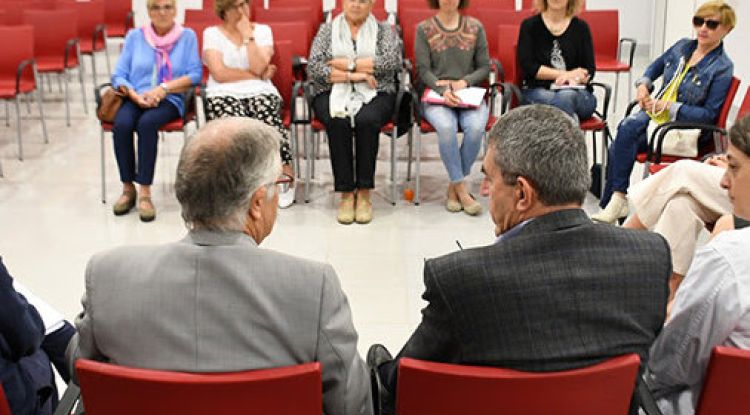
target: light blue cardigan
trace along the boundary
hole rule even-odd
[[[116,88],[122,85],[135,90],[138,94],[142,94],[160,84],[156,78],[156,52],[146,41],[142,28],[136,28],[129,31],[125,39],[123,48],[112,77],[112,84]],[[182,33],[169,55],[171,60],[174,79],[187,75],[195,86],[201,82],[202,72],[202,65],[198,49],[197,39],[194,31],[188,28],[184,28]],[[177,107],[182,116],[184,112],[183,94],[168,94],[167,100]]]

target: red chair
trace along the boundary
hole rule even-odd
[[[480,20],[498,11],[515,11],[516,7],[515,0],[471,0],[466,8],[461,11],[464,14],[479,18]]]
[[[30,94],[36,92],[36,97],[39,107],[40,117],[45,143],[49,143],[42,103],[43,93],[39,85],[39,78],[34,57],[34,27],[27,25],[22,26],[0,26],[0,39],[7,39],[0,43],[0,99],[6,100],[15,99],[17,130],[17,136],[19,153],[18,160],[23,160],[22,134],[19,98],[21,94]],[[6,125],[9,126],[9,119],[6,117]]]
[[[613,109],[615,111],[618,95],[619,77],[621,72],[627,72],[628,76],[628,103],[631,99],[632,89],[632,69],[635,51],[637,46],[637,41],[632,38],[619,38],[619,10],[589,10],[581,13],[579,17],[587,22],[590,28],[594,44],[596,67],[597,72],[614,72],[616,76]],[[626,43],[628,47],[629,53],[627,62],[622,62],[620,57]]]
[[[321,7],[319,15],[316,8],[312,6],[295,6],[293,7],[276,7],[265,9],[259,7],[254,9],[252,13],[253,20],[261,23],[268,24],[271,22],[283,22],[306,21],[310,23],[311,27],[317,29],[323,18]]]
[[[104,0],[105,8],[105,19],[104,23],[106,24],[108,38],[120,37],[124,37],[130,29],[134,28],[134,14],[132,10],[132,0]]]
[[[7,24],[6,19],[6,12],[4,9],[0,8],[0,25],[5,25]],[[1,3],[0,3],[1,6],[3,4]]]
[[[534,0],[523,0],[522,3],[522,9],[526,10],[527,9],[535,9]],[[585,0],[582,4],[582,9],[586,10],[585,9]]]
[[[205,8],[200,10],[192,9],[185,10],[185,18],[184,20],[186,25],[192,23],[210,23],[210,25],[217,25],[222,24],[222,20],[214,13],[213,9],[207,9]],[[201,37],[201,33],[196,32],[200,39]]]
[[[747,413],[747,407],[742,403],[747,395],[747,391],[750,390],[750,351],[727,347],[717,346],[713,350],[706,374],[704,385],[699,400],[696,415],[738,415]]]
[[[322,414],[322,380],[320,363],[310,363],[293,366],[228,373],[187,373],[131,368],[81,359],[76,362],[76,368],[81,387],[81,397],[84,402],[87,414],[130,415],[137,413],[194,415],[251,413],[285,415]]]
[[[166,124],[159,129],[160,133],[183,132],[184,140],[187,141],[188,137],[187,127],[189,123],[195,121],[197,129],[199,123],[196,110],[196,97],[195,88],[191,88],[185,94],[185,111],[182,117],[176,119]],[[101,129],[100,132],[100,161],[101,183],[101,197],[102,203],[106,203],[105,152],[105,132],[112,132],[113,128],[113,123],[100,122]],[[111,83],[105,83],[97,86],[94,90],[97,109],[101,103],[101,97],[105,89],[111,87]]]
[[[41,73],[53,73],[64,79],[65,91],[66,124],[70,127],[70,105],[68,71],[77,68],[84,108],[84,112],[88,113],[84,84],[80,50],[77,34],[76,12],[72,10],[27,10],[24,14],[24,23],[35,27],[34,36],[35,55],[37,63],[37,70]]]
[[[541,414],[578,415],[627,414],[633,393],[640,360],[634,353],[610,359],[589,367],[559,372],[533,373],[500,368],[468,366],[429,362],[406,358],[400,359],[396,411],[399,415],[429,415],[457,414],[488,415],[492,414],[515,415]]]
[[[105,23],[105,0],[93,0],[85,2],[70,0],[57,0],[56,9],[71,9],[76,11],[77,17],[78,33],[80,45],[80,53],[83,55],[90,55],[92,64],[92,78],[95,86],[97,83],[97,76],[95,52],[104,52],[108,79],[112,72],[108,52],[106,46],[107,33]]]
[[[750,88],[747,88],[745,94],[737,115],[735,120],[738,120],[748,115],[750,115]]]
[[[372,7],[371,14],[379,21],[388,21],[390,14],[385,8],[384,3],[378,2]],[[329,15],[333,18],[340,14],[342,10],[340,5],[338,5],[325,13]]]
[[[713,132],[715,140],[710,140],[707,144],[698,149],[698,155],[691,159],[700,160],[707,154],[724,150],[725,146],[726,129],[727,119],[735,96],[738,90],[741,81],[734,76],[717,120],[716,124],[704,124],[678,121],[665,123],[656,128],[649,140],[648,152],[637,154],[636,159],[639,163],[644,163],[644,169],[643,178],[659,171],[673,162],[690,157],[675,156],[662,154],[662,148],[664,137],[669,131],[677,129],[699,129]],[[626,112],[627,117],[638,103],[632,101]]]
[[[12,415],[12,414],[9,407],[6,396],[3,389],[2,384],[0,384],[0,415]]]
[[[24,25],[23,20],[24,12],[28,10],[55,10],[54,3],[50,3],[45,0],[31,0],[27,1],[11,0],[0,1],[0,8],[5,12],[4,24],[11,26]]]

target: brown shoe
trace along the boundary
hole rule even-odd
[[[371,222],[373,216],[372,205],[369,199],[362,197],[357,197],[356,209],[355,214],[356,222],[360,224],[366,224]]]
[[[140,196],[138,203],[138,210],[141,222],[150,222],[154,220],[156,216],[156,211],[150,196]],[[145,207],[142,205],[146,205]]]
[[[342,199],[340,203],[337,217],[337,221],[342,224],[350,224],[354,222],[355,218],[355,211],[354,207],[355,203],[355,197],[350,197],[352,198]]]
[[[133,189],[134,190],[125,190],[122,194],[118,200],[113,206],[113,211],[114,215],[119,216],[127,214],[135,205],[137,197],[137,192]]]

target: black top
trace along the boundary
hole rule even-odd
[[[534,79],[541,65],[560,69],[569,70],[581,67],[587,69],[592,80],[595,73],[595,61],[592,37],[587,23],[575,16],[564,33],[559,36],[554,36],[548,29],[542,20],[541,13],[525,19],[522,23],[520,28],[517,53],[520,68],[523,73],[523,86],[549,88],[553,81]],[[562,60],[555,59],[557,64],[564,64],[564,69],[552,63],[555,40],[559,46]]]

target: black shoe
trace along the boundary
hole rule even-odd
[[[375,369],[383,363],[393,360],[392,356],[385,346],[381,344],[373,344],[369,349],[367,355],[366,362],[369,368]]]

